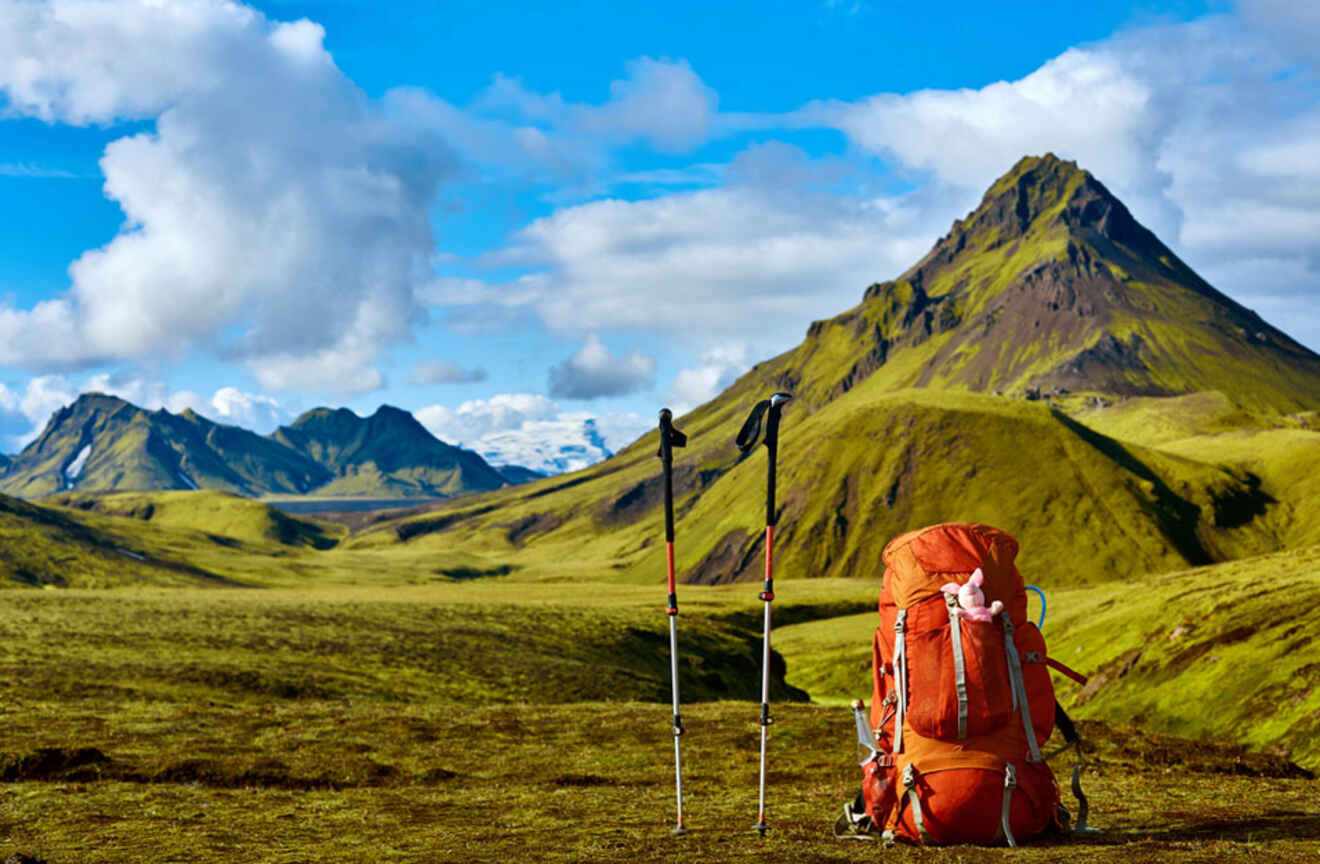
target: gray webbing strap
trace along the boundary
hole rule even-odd
[[[1001,811],[1001,825],[1000,830],[1010,847],[1016,847],[1015,839],[1011,831],[1010,821],[1011,803],[1012,794],[1017,784],[1015,766],[1011,763],[1007,763],[1005,767],[1005,780]]]
[[[965,662],[958,612],[959,608],[957,595],[945,595],[949,619],[955,668],[955,679],[958,708],[958,740],[967,738],[968,716],[968,699]]]
[[[1083,764],[1083,757],[1080,740],[1076,743],[1077,757],[1073,767],[1071,782],[1071,790],[1078,802],[1078,813],[1073,828],[1073,834],[1083,834],[1096,829],[1089,829],[1087,825],[1089,810],[1089,803],[1081,788],[1080,775]]]
[[[893,657],[893,662],[897,700],[897,705],[894,723],[893,753],[898,755],[902,750],[903,726],[907,711],[907,669],[905,639],[905,624],[908,610],[899,610],[895,625],[895,639]]]
[[[1016,705],[1019,709],[1029,750],[1029,762],[1041,762],[1042,758],[1034,730],[1019,657],[1013,636],[1014,628],[1008,615],[1004,613],[1001,617],[1005,634],[1006,653],[1010,678],[1010,685],[1014,695]]]
[[[906,791],[905,798],[912,806],[913,818],[923,844],[929,844],[931,839],[925,828],[922,808],[915,788],[916,776],[914,765],[910,763],[905,767],[902,777],[902,782]]]

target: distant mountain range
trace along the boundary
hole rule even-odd
[[[538,472],[513,466],[495,469],[476,453],[444,443],[433,436],[408,412],[386,405],[365,419],[346,409],[316,408],[268,436],[211,421],[188,409],[177,415],[165,410],[148,411],[116,397],[90,392],[54,414],[44,431],[18,455],[0,462],[0,493],[29,498],[65,491],[127,491],[184,489],[212,489],[248,496],[272,494],[313,494],[321,496],[446,497],[493,489],[543,476]]]

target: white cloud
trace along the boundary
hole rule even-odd
[[[855,305],[870,282],[895,276],[920,257],[946,227],[957,207],[974,204],[975,194],[936,185],[903,196],[841,195],[819,189],[821,179],[833,183],[841,169],[827,160],[813,160],[786,144],[750,148],[730,166],[730,185],[639,201],[611,199],[563,208],[520,231],[511,247],[489,258],[492,264],[538,268],[519,282],[516,302],[532,308],[552,329],[573,332],[626,328],[669,333],[688,346],[717,340],[745,342],[757,353],[779,350],[800,339],[808,321]]]
[[[172,394],[164,400],[164,407],[174,413],[179,413],[188,408],[216,422],[238,426],[264,435],[273,432],[276,427],[290,419],[291,415],[278,400],[268,395],[244,392],[232,387],[221,387],[208,399],[190,391],[180,391]]]
[[[553,419],[558,416],[558,406],[545,396],[521,393],[517,394],[498,394],[486,400],[469,400],[454,410],[442,405],[427,406],[414,413],[415,417],[437,437],[449,443],[471,443],[492,432],[521,428],[526,422]]]
[[[655,360],[636,351],[625,357],[614,357],[593,332],[578,351],[549,370],[549,389],[551,396],[572,399],[590,399],[628,394],[648,385],[655,370]]]
[[[155,119],[154,129],[115,140],[101,159],[106,195],[122,207],[127,220],[117,237],[73,262],[70,294],[26,310],[0,307],[0,363],[73,366],[110,358],[177,357],[192,346],[208,346],[249,366],[267,389],[312,386],[359,391],[383,386],[373,362],[382,349],[408,337],[424,315],[413,297],[416,286],[428,278],[433,241],[426,211],[452,165],[440,141],[403,133],[342,74],[322,46],[323,30],[313,22],[274,23],[246,6],[222,0],[103,3],[57,0],[0,4],[0,88],[10,112],[65,123],[104,123],[126,118]]]
[[[26,383],[21,392],[13,390],[0,383],[0,435],[10,452],[17,451],[40,434],[53,413],[73,401],[79,394],[63,376],[49,375],[31,378]]]
[[[554,130],[614,144],[642,140],[661,151],[680,152],[706,142],[717,113],[718,95],[702,81],[685,60],[654,59],[646,56],[627,62],[626,77],[609,84],[610,99],[601,105],[568,103],[557,93],[546,95],[530,91],[516,78],[498,75],[478,103],[481,109],[494,112],[506,111],[521,119],[542,123]],[[543,135],[533,140],[544,141]]]
[[[681,369],[676,375],[671,386],[671,396],[674,401],[673,409],[675,413],[681,415],[710,400],[729,387],[749,367],[747,346],[742,342],[714,348],[701,355],[698,367]]]
[[[452,383],[472,383],[484,381],[489,376],[484,368],[467,369],[451,361],[424,361],[413,366],[410,380],[413,384],[430,385]]]

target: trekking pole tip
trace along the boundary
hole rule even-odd
[[[763,819],[753,826],[753,830],[757,831],[763,838],[769,829],[769,827]]]
[[[671,830],[671,834],[677,836],[685,834],[687,829],[681,824]]]

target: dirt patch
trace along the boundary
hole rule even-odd
[[[405,542],[415,537],[444,531],[462,522],[491,512],[497,508],[492,505],[452,513],[448,513],[432,518],[417,520],[400,524],[395,528],[396,535],[400,541]]]
[[[1123,678],[1132,670],[1143,654],[1143,649],[1137,648],[1129,651],[1106,664],[1089,677],[1089,681],[1078,694],[1073,703],[1074,706],[1081,706],[1091,699],[1103,688],[1113,681]]]
[[[438,574],[450,579],[461,581],[482,578],[500,577],[512,573],[516,568],[512,565],[505,564],[487,568],[460,567],[436,570]]]
[[[686,584],[699,584],[706,585],[725,584],[751,578],[764,543],[763,536],[759,534],[753,539],[747,529],[736,529],[723,536],[705,557],[681,579]]]
[[[597,521],[606,526],[614,526],[632,524],[644,518],[663,504],[663,475],[657,475],[634,484],[617,497],[603,501],[597,512]],[[676,506],[675,514],[677,519],[692,508],[705,490],[727,471],[722,467],[698,469],[690,465],[678,465],[673,468],[672,480]]]
[[[1190,646],[1172,659],[1166,668],[1168,672],[1176,674],[1184,670],[1215,647],[1226,645],[1242,641],[1249,638],[1258,632],[1258,627],[1243,626],[1220,634]]]
[[[562,787],[585,787],[618,786],[618,781],[598,775],[590,774],[566,774],[553,778],[550,782],[554,785]]]
[[[4,859],[3,864],[47,864],[46,860],[22,853],[13,853]]]
[[[420,780],[425,784],[436,784],[454,779],[459,776],[458,772],[439,767],[428,770],[420,776]]]
[[[365,759],[349,765],[348,776],[299,775],[283,762],[273,759],[261,759],[244,763],[200,758],[183,759],[145,767],[114,760],[96,747],[79,748],[43,748],[29,754],[7,756],[0,763],[0,782],[84,782],[113,781],[152,784],[179,784],[231,789],[244,788],[268,788],[304,791],[308,790],[374,787],[388,784],[398,776],[398,770],[394,766]]]
[[[552,513],[546,512],[532,515],[505,525],[507,529],[507,539],[512,545],[520,547],[530,537],[553,530],[563,524],[563,519]]]
[[[0,763],[0,779],[4,782],[38,781],[79,782],[99,779],[111,763],[110,758],[97,748],[43,748],[26,755],[8,755]]]

